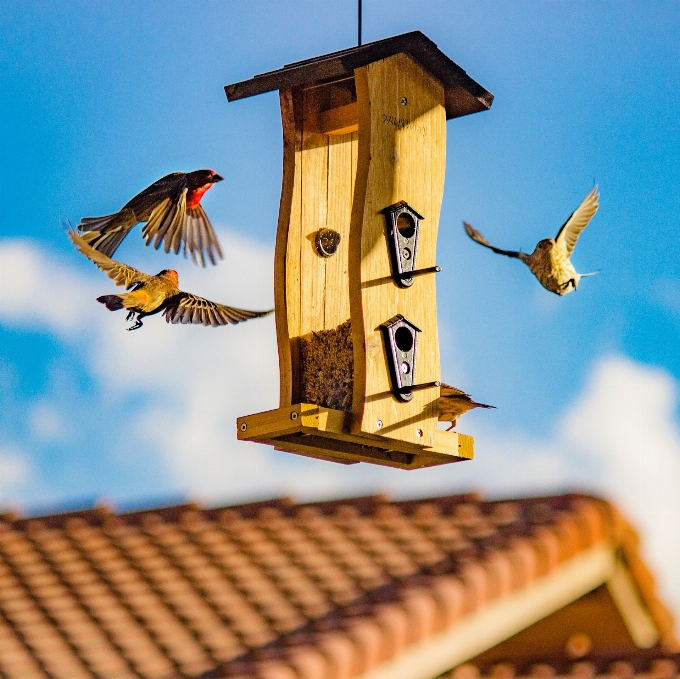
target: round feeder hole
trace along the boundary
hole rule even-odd
[[[331,229],[325,228],[318,230],[315,236],[315,245],[319,255],[325,258],[330,257],[337,252],[341,238],[341,234]]]
[[[403,352],[407,352],[412,349],[414,341],[413,334],[409,329],[401,325],[395,332],[394,337],[397,348]]]
[[[405,247],[402,251],[402,256],[404,260],[409,260],[411,257],[411,253],[410,249],[406,248]]]
[[[397,228],[401,236],[408,239],[412,237],[415,233],[415,222],[412,216],[406,212],[399,213],[397,220]]]
[[[401,372],[404,374],[408,374],[410,371],[410,366],[407,362],[403,362],[400,367]]]

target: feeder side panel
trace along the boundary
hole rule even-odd
[[[300,193],[300,178],[301,164],[299,158],[301,153],[302,115],[302,97],[299,88],[282,90],[280,94],[283,140],[283,162],[282,187],[276,241],[274,266],[275,312],[279,358],[280,386],[280,407],[290,406],[294,402],[293,385],[298,383],[292,376],[297,374],[297,351],[292,351],[290,337],[291,328],[295,335],[299,322],[299,308],[300,302],[299,287],[293,284],[296,278],[299,280],[299,258],[288,257],[289,248],[300,251],[291,240],[299,237],[299,229],[293,229],[293,234],[289,233],[290,224],[299,224]]]
[[[326,271],[326,290],[324,316],[324,327],[330,329],[338,326],[350,318],[348,269],[349,239],[356,152],[359,136],[355,132],[349,134],[328,136],[328,200],[327,227],[339,233],[341,238],[339,248],[333,256],[324,260]]]
[[[358,140],[357,132],[331,136],[320,130],[319,120],[328,103],[329,93],[322,88],[295,88],[281,94],[284,141],[284,175],[276,253],[277,333],[279,346],[281,381],[281,407],[302,402],[330,405],[337,401],[351,403],[352,365],[351,348],[348,361],[339,352],[338,356],[318,355],[318,334],[344,333],[350,316],[348,272],[349,233]],[[341,235],[338,250],[331,256],[323,258],[316,248],[316,234],[323,229],[332,229]],[[346,399],[338,390],[336,382],[347,385]]]
[[[386,239],[384,208],[404,200],[423,216],[418,243],[418,268],[435,266],[437,232],[444,186],[446,139],[446,123],[443,86],[408,55],[399,54],[356,70],[357,94],[359,106],[359,156],[350,248],[350,295],[354,328],[355,386],[353,404],[353,430],[429,446],[433,446],[438,418],[437,400],[440,390],[436,387],[415,391],[411,402],[401,403],[394,398],[380,325],[399,313],[422,330],[418,337],[416,384],[440,380],[435,275],[420,276],[409,289],[398,288],[391,277],[390,257]]]

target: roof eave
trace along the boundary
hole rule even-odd
[[[442,52],[436,44],[419,31],[407,33],[353,48],[290,64],[280,69],[258,75],[250,79],[225,86],[225,91],[229,102],[275,90],[340,79],[353,76],[356,69],[399,53],[409,54],[441,82],[445,90],[446,119],[458,117],[489,109],[493,101],[493,95],[467,75],[465,71]]]

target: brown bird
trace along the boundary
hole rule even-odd
[[[510,251],[499,249],[491,245],[482,235],[467,222],[463,222],[465,230],[471,239],[497,253],[522,260],[530,269],[544,288],[561,296],[577,289],[580,278],[597,273],[578,274],[569,259],[580,235],[597,211],[599,206],[599,196],[596,185],[560,229],[555,239],[550,238],[539,241],[532,254],[527,255],[520,251]]]
[[[100,217],[86,217],[76,226],[87,243],[110,258],[131,229],[140,222],[146,222],[141,233],[149,246],[154,239],[153,245],[157,250],[164,242],[164,251],[178,253],[183,245],[185,257],[188,252],[195,263],[205,266],[205,255],[215,265],[217,257],[222,258],[219,242],[208,218],[200,202],[206,191],[223,178],[212,170],[204,169],[188,173],[178,172],[170,174],[158,180],[135,196],[116,213]]]
[[[438,400],[439,414],[438,420],[451,422],[451,426],[446,430],[448,431],[456,426],[457,418],[469,411],[478,407],[488,409],[496,407],[475,402],[470,395],[457,388],[441,382],[440,391],[440,396]]]
[[[254,318],[269,315],[272,311],[250,311],[218,304],[192,294],[181,291],[178,287],[178,275],[176,271],[165,269],[154,276],[147,274],[127,265],[115,261],[87,244],[84,238],[71,229],[68,234],[77,249],[92,261],[118,285],[124,285],[130,292],[117,295],[104,295],[96,299],[112,311],[127,309],[128,313],[126,320],[136,320],[128,330],[133,330],[142,327],[142,318],[163,311],[167,323],[198,324],[216,326],[234,324]]]

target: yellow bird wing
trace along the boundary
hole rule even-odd
[[[220,326],[230,324],[234,324],[254,318],[269,315],[274,310],[262,311],[250,311],[215,303],[189,293],[181,292],[168,301],[164,314],[167,322],[175,324],[201,324],[205,326]]]
[[[118,285],[124,285],[127,290],[139,283],[146,283],[154,277],[132,267],[114,260],[95,249],[88,244],[83,237],[73,230],[68,230],[68,234],[71,240],[78,250],[89,259],[102,271]]]
[[[555,240],[558,247],[562,249],[567,258],[571,256],[579,236],[586,227],[597,211],[599,206],[599,198],[598,187],[594,186],[590,192],[579,206],[572,214],[561,228],[558,233]]]

